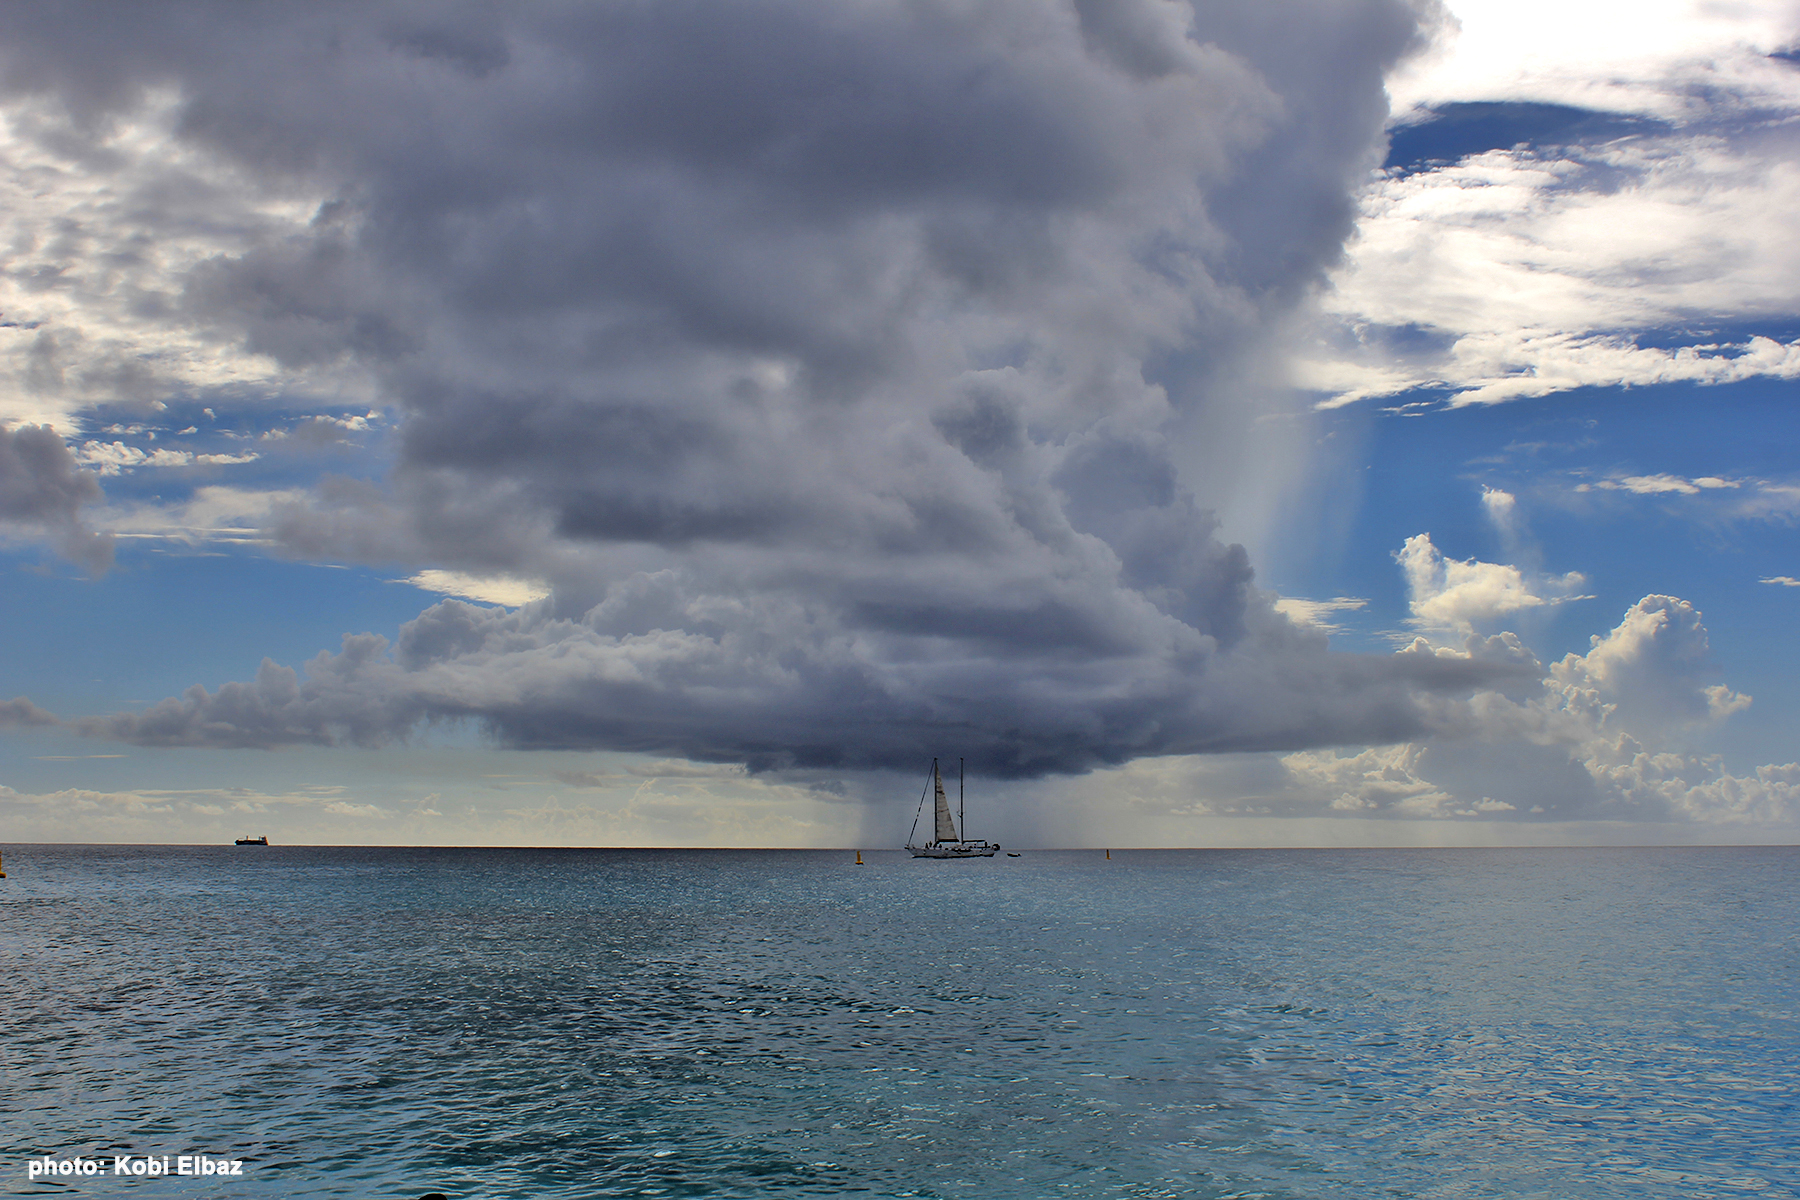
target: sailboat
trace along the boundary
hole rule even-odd
[[[957,859],[994,856],[1001,846],[984,840],[967,840],[958,836],[957,825],[950,812],[939,769],[938,760],[934,758],[926,791],[935,791],[934,835],[932,840],[921,846],[912,844],[924,802],[924,794],[906,847],[915,858]],[[959,760],[959,815],[961,815],[963,797],[961,760]]]

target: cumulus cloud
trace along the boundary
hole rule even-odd
[[[265,442],[289,441],[300,446],[318,448],[336,448],[354,445],[356,437],[374,432],[385,422],[381,413],[371,410],[368,414],[337,417],[326,415],[315,415],[297,422],[289,427],[273,429],[261,435],[259,440]]]
[[[1429,752],[1427,748],[1413,743],[1395,746],[1364,749],[1356,753],[1302,752],[1287,756],[1283,761],[1298,789],[1328,797],[1329,810],[1355,815],[1384,810],[1396,813],[1434,815],[1453,803],[1452,795],[1419,775],[1419,763]]]
[[[1530,578],[1516,565],[1448,559],[1433,545],[1429,533],[1409,537],[1394,557],[1401,567],[1408,586],[1411,623],[1420,628],[1471,634],[1475,627],[1521,611],[1577,598],[1574,593],[1586,580],[1575,571],[1558,578]],[[1490,490],[1489,496],[1505,496],[1505,502],[1486,501],[1490,512],[1499,509],[1509,522],[1512,516],[1511,496]]]
[[[81,463],[92,468],[101,476],[111,476],[140,467],[170,467],[226,465],[237,465],[256,461],[260,456],[253,452],[236,454],[200,453],[184,450],[161,448],[148,451],[116,441],[107,444],[88,439],[76,456]]]
[[[151,336],[219,343],[251,391],[259,369],[369,388],[372,412],[395,414],[397,461],[383,480],[332,479],[261,507],[261,529],[291,554],[382,563],[474,596],[469,580],[542,580],[550,593],[509,614],[445,600],[385,642],[361,636],[310,663],[87,723],[90,732],[165,745],[381,742],[435,719],[476,718],[509,745],[611,747],[749,763],[911,765],[925,742],[952,737],[986,770],[1026,775],[1182,751],[1315,745],[1413,736],[1470,690],[1518,671],[1501,659],[1332,655],[1321,632],[1284,618],[1210,511],[1216,467],[1239,458],[1272,335],[1340,258],[1361,183],[1382,156],[1383,74],[1419,43],[1418,8],[1398,0],[1212,6],[1153,0],[852,5],[784,3],[404,7],[325,4],[273,11],[194,3],[107,12],[107,37],[83,36],[77,9],[0,13],[0,63],[21,136],[45,154],[90,151],[89,186],[136,184],[143,157],[97,151],[156,138],[213,189],[218,229],[159,262]],[[232,492],[196,493],[208,512],[159,525],[206,529]],[[364,432],[314,420],[307,437]]]
[[[1535,704],[1542,719],[1541,737],[1571,746],[1571,759],[1583,767],[1597,786],[1597,811],[1613,816],[1687,819],[1708,822],[1793,822],[1800,819],[1800,775],[1793,766],[1764,765],[1747,776],[1733,776],[1718,757],[1679,750],[1683,734],[1713,725],[1750,706],[1752,699],[1719,681],[1702,616],[1688,601],[1653,594],[1640,600],[1605,637],[1595,635],[1586,655],[1569,655],[1552,666],[1544,697]]]
[[[680,758],[634,770],[560,772],[567,788],[707,787],[773,768],[908,768],[948,740],[981,772],[1024,777],[1125,763],[1147,806],[1204,810],[1171,756],[1240,750],[1242,796],[1215,809],[1506,821],[1611,815],[1791,820],[1797,770],[1773,764],[1741,777],[1681,744],[1750,702],[1713,677],[1700,614],[1674,598],[1647,597],[1585,652],[1546,666],[1502,621],[1571,598],[1582,578],[1444,556],[1423,533],[1400,550],[1416,640],[1394,655],[1334,655],[1324,634],[1361,600],[1276,598],[1209,511],[1244,447],[1274,336],[1326,279],[1324,347],[1298,378],[1338,401],[1439,386],[1477,403],[1595,383],[1794,375],[1795,345],[1753,332],[1644,345],[1639,330],[1793,311],[1795,178],[1779,121],[1745,135],[1714,120],[1743,99],[1795,112],[1787,77],[1712,36],[1715,88],[1620,57],[1608,99],[1571,90],[1576,71],[1534,67],[1538,98],[1625,114],[1561,149],[1499,147],[1380,174],[1387,76],[1434,18],[1400,1],[1190,5],[1173,1],[507,5],[16,7],[0,12],[10,258],[0,279],[2,416],[74,429],[81,450],[21,429],[0,458],[0,516],[97,556],[77,509],[100,499],[94,474],[250,461],[134,442],[153,432],[128,414],[180,391],[200,402],[353,414],[261,423],[260,453],[367,445],[394,429],[391,472],[194,493],[105,511],[120,536],[245,541],[315,558],[369,562],[447,598],[386,639],[362,633],[297,669],[266,661],[254,677],[79,724],[90,735],[168,746],[382,745],[437,722],[475,722],[510,747],[616,748]],[[1623,496],[1725,495],[1791,513],[1784,484],[1643,474],[1593,483]],[[1403,119],[1426,123],[1459,98],[1447,75],[1394,83]],[[1484,511],[1508,540],[1522,536],[1515,497],[1489,488]],[[379,819],[357,797],[322,799],[349,820]],[[552,795],[531,820],[577,820]],[[12,724],[49,717],[14,700]]]
[[[1713,675],[1709,641],[1699,613],[1688,602],[1667,596],[1647,596],[1625,614],[1622,622],[1603,638],[1595,634],[1586,656],[1568,656],[1552,668],[1551,678],[1562,687],[1571,707],[1579,706],[1574,697],[1608,696],[1609,715],[1642,730],[1646,721],[1656,726],[1718,719],[1747,706],[1751,701],[1720,683],[1709,682]]]
[[[1704,748],[1708,735],[1752,702],[1720,679],[1700,612],[1675,597],[1651,595],[1631,606],[1612,629],[1592,637],[1587,650],[1545,665],[1515,633],[1473,634],[1454,647],[1418,637],[1405,653],[1450,662],[1474,658],[1511,662],[1519,670],[1505,689],[1484,689],[1439,710],[1432,738],[1385,745],[1309,748],[1287,753],[1168,757],[1137,761],[1080,781],[1080,787],[1118,801],[1088,833],[1095,838],[1122,822],[1138,836],[1166,838],[1202,827],[1207,838],[1237,845],[1243,836],[1284,839],[1277,825],[1290,821],[1318,837],[1382,842],[1398,835],[1429,841],[1561,839],[1572,825],[1731,826],[1745,836],[1787,836],[1800,821],[1800,766],[1777,762],[1738,772]],[[1407,823],[1405,834],[1343,833],[1345,820]],[[1247,823],[1257,832],[1245,835],[1233,827]]]
[[[1790,824],[1800,820],[1800,767],[1769,763],[1744,776],[1731,773],[1719,757],[1681,749],[1683,741],[1749,706],[1752,699],[1719,682],[1702,616],[1686,600],[1654,595],[1642,598],[1606,635],[1594,635],[1586,654],[1570,654],[1539,672],[1540,683],[1506,694],[1485,691],[1462,703],[1434,741],[1347,750],[1313,748],[1281,758],[1288,777],[1269,791],[1283,812],[1299,809],[1391,818],[1514,820],[1607,820]],[[1444,656],[1507,654],[1537,662],[1515,635],[1506,634],[1433,651]]]
[[[1772,764],[1757,767],[1750,775],[1731,775],[1720,759],[1651,751],[1629,739],[1622,739],[1610,746],[1597,748],[1585,762],[1590,772],[1626,806],[1626,812],[1673,816],[1713,824],[1791,824],[1800,818],[1800,763]]]

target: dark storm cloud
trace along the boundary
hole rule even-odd
[[[395,647],[365,634],[309,664],[306,678],[266,660],[255,681],[165,700],[143,712],[81,721],[83,732],[155,745],[379,744],[403,737],[422,720],[479,718],[507,745],[523,748],[613,748],[749,764],[753,768],[911,768],[922,746],[951,736],[974,770],[1007,777],[1082,771],[1143,755],[1292,748],[1327,743],[1392,742],[1429,729],[1432,709],[1519,674],[1510,665],[1409,653],[1384,658],[1320,654],[1318,646],[1271,647],[1290,635],[1277,628],[1251,652],[1222,653],[1175,621],[1146,616],[1163,640],[1096,647],[1082,640],[1094,630],[1065,630],[1066,612],[986,611],[889,632],[860,612],[830,628],[823,612],[696,611],[713,603],[702,597],[685,614],[667,607],[676,589],[634,612],[609,602],[575,622],[445,600],[405,626]],[[882,638],[912,658],[874,653],[863,642]],[[928,658],[917,651],[925,637],[948,649]],[[648,615],[683,616],[683,630]]]
[[[1297,746],[1410,736],[1442,702],[1498,668],[1339,657],[1274,613],[1242,548],[1225,543],[1202,501],[1208,463],[1231,458],[1233,390],[1269,351],[1265,333],[1336,258],[1353,215],[1352,188],[1380,158],[1384,71],[1414,42],[1414,9],[1396,0],[1280,0],[1192,6],[1171,0],[667,3],[16,8],[0,13],[0,78],[14,93],[62,102],[76,127],[100,131],[149,88],[176,89],[183,137],[260,181],[330,196],[307,229],[192,270],[181,292],[190,319],[298,369],[345,361],[367,370],[403,417],[400,463],[384,487],[333,482],[274,523],[294,551],[548,578],[552,599],[511,615],[440,604],[408,627],[391,651],[363,641],[295,676],[268,665],[256,680],[90,724],[92,732],[169,745],[383,740],[429,717],[477,717],[516,746],[602,746],[771,765],[902,765],[948,734],[989,770],[1024,775],[1186,750]]]
[[[102,493],[94,475],[81,470],[60,436],[50,428],[26,425],[10,432],[0,427],[0,522],[12,523],[48,533],[66,556],[85,565],[96,574],[105,571],[112,562],[112,538],[94,534],[83,525],[79,515],[80,506],[100,500]]]

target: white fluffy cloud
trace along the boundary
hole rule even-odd
[[[1328,841],[1383,842],[1391,835],[1347,832],[1346,822],[1398,822],[1411,840],[1435,841],[1423,827],[1445,827],[1444,837],[1507,843],[1534,839],[1533,826],[1569,832],[1630,825],[1640,829],[1731,829],[1730,837],[1790,836],[1800,822],[1800,764],[1767,764],[1736,774],[1718,757],[1691,746],[1752,701],[1718,680],[1701,615],[1685,600],[1647,595],[1582,654],[1569,654],[1545,669],[1515,634],[1470,635],[1459,648],[1418,643],[1407,652],[1456,658],[1500,656],[1531,667],[1528,683],[1475,695],[1440,714],[1437,737],[1384,745],[1313,748],[1277,756],[1171,757],[1141,761],[1091,777],[1084,785],[1116,801],[1116,819],[1158,838],[1201,827],[1222,844],[1244,844],[1232,826],[1245,823],[1273,845],[1288,839],[1280,824],[1298,823]],[[1088,836],[1120,840],[1097,826]]]
[[[1698,612],[1684,600],[1652,595],[1641,600],[1605,638],[1596,635],[1586,656],[1568,656],[1552,668],[1551,677],[1562,689],[1570,710],[1591,711],[1590,697],[1608,697],[1606,720],[1618,720],[1633,728],[1655,728],[1719,719],[1748,705],[1751,701],[1721,684],[1708,682],[1712,672],[1709,642]]]
[[[1402,118],[1444,103],[1507,100],[1545,101],[1589,109],[1637,113],[1673,121],[1705,115],[1713,104],[1739,98],[1755,108],[1788,108],[1800,102],[1800,81],[1788,65],[1769,56],[1793,49],[1800,33],[1792,6],[1782,0],[1741,0],[1728,4],[1675,0],[1639,0],[1628,12],[1606,4],[1574,4],[1559,0],[1450,0],[1433,49],[1397,70],[1387,85]]]
[[[1425,387],[1451,389],[1456,404],[1489,403],[1585,387],[1685,382],[1717,385],[1758,377],[1800,377],[1800,345],[1756,335],[1728,344],[1705,338],[1674,346],[1641,346],[1634,336],[1682,326],[1779,320],[1799,308],[1800,172],[1781,146],[1732,147],[1712,138],[1670,138],[1564,153],[1508,149],[1380,181],[1366,195],[1357,236],[1323,306],[1345,329],[1324,354],[1297,365],[1297,383],[1328,394],[1331,406]],[[1393,331],[1429,330],[1420,350],[1396,354]]]
[[[1468,634],[1477,626],[1526,610],[1571,599],[1586,580],[1575,571],[1556,578],[1531,578],[1516,565],[1448,559],[1433,545],[1429,533],[1409,537],[1395,556],[1405,576],[1409,594],[1410,622],[1418,628]],[[1510,519],[1510,504],[1490,499],[1488,509],[1503,519]]]
[[[1583,655],[1570,654],[1550,666],[1538,688],[1510,695],[1480,694],[1459,710],[1460,729],[1436,740],[1354,750],[1308,750],[1283,757],[1288,777],[1271,792],[1286,811],[1304,809],[1400,818],[1659,821],[1790,825],[1800,822],[1800,765],[1764,765],[1747,775],[1733,775],[1719,758],[1682,749],[1683,741],[1750,705],[1752,699],[1717,681],[1702,616],[1685,600],[1647,595]],[[1492,653],[1491,641],[1471,637],[1463,654]],[[1516,653],[1530,653],[1509,634],[1496,639]]]
[[[110,476],[139,467],[165,467],[237,465],[256,461],[260,456],[253,452],[235,454],[203,453],[163,447],[148,451],[116,441],[107,444],[88,439],[75,455],[81,463],[103,476]]]
[[[1321,307],[1331,321],[1317,352],[1295,366],[1295,379],[1336,405],[1423,388],[1449,390],[1457,404],[1491,403],[1582,387],[1800,377],[1800,344],[1756,333],[1759,321],[1782,324],[1800,303],[1800,146],[1792,132],[1800,107],[1800,69],[1773,54],[1791,47],[1797,32],[1790,7],[1776,3],[1720,6],[1673,0],[1623,23],[1605,6],[1552,4],[1500,5],[1461,0],[1433,50],[1390,81],[1401,131],[1456,114],[1455,104],[1558,104],[1595,117],[1535,146],[1494,145],[1452,160],[1389,171],[1366,189],[1356,235]],[[1746,331],[1725,340],[1684,331],[1723,326]]]
[[[1439,816],[1456,802],[1450,794],[1420,775],[1421,761],[1429,751],[1417,743],[1368,748],[1355,752],[1302,752],[1286,756],[1282,761],[1290,774],[1292,785],[1303,794],[1327,797],[1329,810],[1357,816],[1382,810],[1394,815]]]

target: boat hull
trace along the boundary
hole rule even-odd
[[[907,847],[914,858],[959,859],[981,857],[993,857],[1000,848],[998,845],[985,842],[960,842],[956,843],[931,843],[924,846],[911,846]]]

